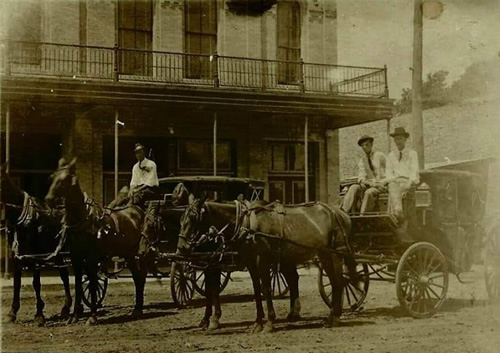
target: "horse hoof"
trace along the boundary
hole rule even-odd
[[[15,314],[10,313],[4,318],[3,322],[6,323],[15,323],[15,322],[17,318]]]
[[[208,330],[211,331],[215,330],[219,328],[219,319],[217,318],[212,318],[208,327]]]
[[[87,327],[88,326],[91,326],[97,324],[97,319],[95,315],[91,315],[86,322]]]
[[[137,319],[141,317],[143,315],[143,311],[140,309],[134,309],[132,312],[131,316],[133,319]]]
[[[67,320],[70,316],[70,311],[69,307],[66,307],[66,306],[61,309],[60,316],[61,320]]]
[[[35,317],[34,319],[38,327],[43,327],[45,324],[45,319],[43,315],[44,314],[38,314],[40,315],[35,315]]]
[[[329,328],[340,327],[341,325],[340,320],[338,317],[334,317],[326,320],[324,326],[325,328]]]
[[[251,333],[254,334],[262,332],[263,328],[262,324],[255,322],[251,330]]]
[[[272,333],[274,330],[273,323],[271,321],[267,321],[263,328],[262,333]]]
[[[209,327],[209,320],[204,318],[205,319],[202,319],[198,325],[199,328],[206,329]]]
[[[78,322],[79,318],[77,315],[71,315],[67,321],[66,323],[67,325],[76,324]]]

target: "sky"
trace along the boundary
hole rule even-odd
[[[337,0],[338,20],[338,64],[381,67],[388,65],[389,90],[391,98],[400,98],[402,88],[411,87],[412,48],[413,42],[413,0]],[[449,71],[449,83],[459,78],[467,67],[474,62],[497,60],[500,67],[500,0],[440,0],[445,7],[439,19],[432,20],[424,19],[423,46],[424,74],[439,70]]]

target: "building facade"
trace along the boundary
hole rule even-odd
[[[128,184],[134,159],[133,147],[136,142],[143,143],[158,166],[159,176],[204,174],[259,178],[267,181],[266,199],[295,203],[311,200],[333,201],[337,197],[339,186],[339,128],[392,117],[392,101],[388,97],[386,68],[341,66],[337,61],[337,13],[335,1],[325,0],[81,0],[3,1],[6,25],[2,34],[1,79],[3,158],[8,158],[11,175],[30,193],[43,197],[47,190],[47,178],[56,167],[59,157],[77,157],[79,178],[84,190],[97,201],[107,203],[113,198],[115,190],[115,131],[118,137],[118,186]]]

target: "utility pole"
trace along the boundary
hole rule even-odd
[[[423,7],[423,0],[414,0],[414,15],[413,38],[413,66],[412,75],[412,111],[411,130],[413,146],[418,155],[420,170],[425,168],[423,127],[422,106],[422,85],[423,63],[423,15],[422,11]]]

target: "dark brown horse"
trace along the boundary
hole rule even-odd
[[[227,204],[193,201],[186,210],[181,220],[181,229],[179,237],[178,248],[180,253],[189,254],[201,235],[210,232],[210,228],[214,227],[220,231],[224,229],[223,234],[227,240],[232,242],[239,253],[242,262],[248,270],[252,279],[257,310],[257,317],[252,332],[262,331],[269,332],[273,331],[273,322],[276,317],[272,301],[270,271],[272,264],[279,264],[280,271],[284,273],[290,288],[292,314],[297,308],[293,307],[298,296],[298,275],[296,275],[296,266],[318,256],[333,285],[333,305],[325,326],[329,327],[337,325],[341,314],[342,298],[342,257],[332,250],[347,246],[346,237],[350,230],[350,222],[348,216],[340,210],[321,203],[314,203],[298,206],[285,206],[275,203],[267,205],[255,204],[244,207],[241,203]],[[264,313],[261,294],[263,293],[267,303],[268,315],[268,322],[263,326]],[[216,309],[213,328],[217,327],[220,314],[220,305],[216,302]],[[206,282],[206,288],[210,285],[217,286],[219,281]],[[218,297],[214,295],[212,299],[217,301]],[[208,294],[207,301],[211,300]]]
[[[59,242],[57,236],[60,230],[60,217],[39,200],[20,190],[12,181],[5,171],[6,166],[5,164],[1,166],[2,193],[1,199],[4,206],[8,232],[8,241],[13,257],[13,298],[11,309],[6,318],[8,322],[15,322],[20,306],[20,292],[23,267],[26,266],[32,270],[33,276],[33,286],[36,296],[36,309],[35,320],[40,327],[46,322],[43,311],[45,304],[41,296],[41,283],[40,278],[41,272],[39,264],[34,261],[21,260],[21,257],[53,253],[57,247]],[[68,271],[60,257],[54,257],[53,262],[59,269],[59,273],[65,290],[65,302],[60,314],[63,319],[69,317],[72,300],[70,289]]]
[[[62,199],[65,205],[65,213],[62,226],[66,228],[69,249],[75,276],[75,309],[68,323],[77,322],[81,314],[78,308],[83,298],[82,277],[84,270],[89,278],[89,288],[91,296],[91,315],[86,323],[93,324],[97,322],[97,296],[96,292],[99,263],[105,264],[110,257],[117,256],[125,259],[134,279],[136,291],[136,302],[132,314],[134,318],[141,315],[144,301],[144,289],[147,272],[147,266],[138,264],[136,257],[141,237],[140,229],[144,216],[144,212],[136,206],[126,206],[116,210],[105,212],[103,208],[85,196],[79,184],[76,174],[76,159],[68,164],[63,160],[59,160],[59,167],[53,175],[52,184],[46,197],[46,201],[50,204]]]

